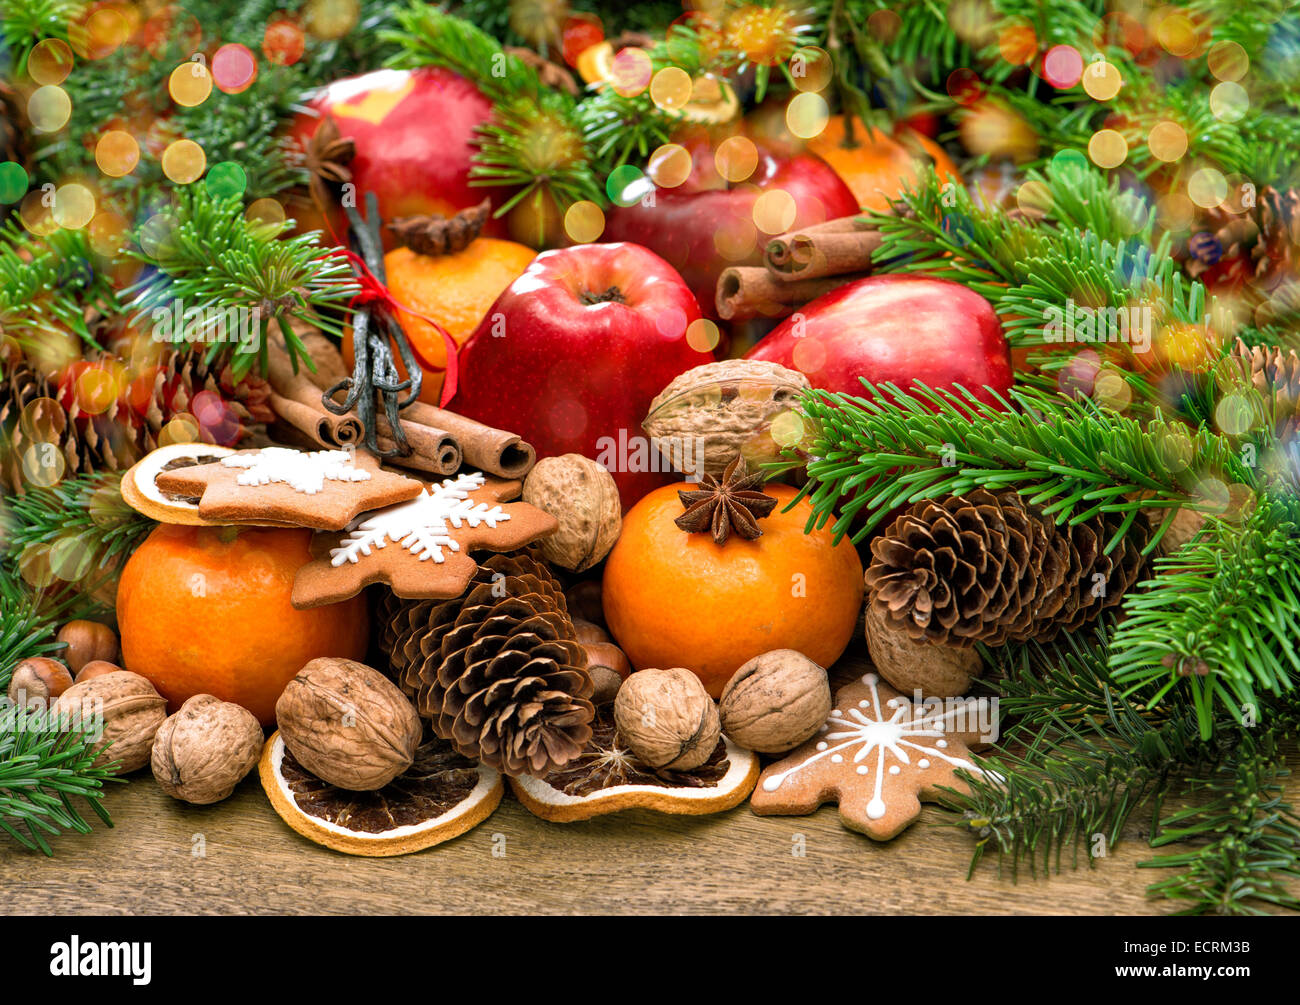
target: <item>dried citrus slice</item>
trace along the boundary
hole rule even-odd
[[[746,799],[756,784],[760,767],[757,755],[733,745],[724,735],[706,764],[687,772],[657,772],[638,761],[619,738],[608,709],[598,710],[592,737],[583,754],[563,768],[541,777],[521,776],[508,779],[517,798],[535,815],[554,822],[571,822],[632,808],[645,808],[671,814],[710,814],[730,809]]]
[[[234,452],[230,447],[194,442],[170,444],[153,450],[126,472],[121,481],[121,491],[124,501],[134,509],[146,516],[163,523],[199,526],[210,526],[212,522],[199,516],[198,500],[172,496],[162,492],[154,482],[160,473],[181,467],[212,462]]]
[[[262,784],[275,810],[293,830],[317,843],[349,854],[374,857],[396,856],[422,850],[463,834],[487,818],[498,805],[505,790],[499,773],[457,754],[446,741],[430,740],[418,748],[413,766],[379,791],[349,791],[332,786],[307,772],[285,748],[278,731],[267,741],[259,767]]]

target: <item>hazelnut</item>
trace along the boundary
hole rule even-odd
[[[527,476],[522,491],[522,500],[552,515],[560,523],[556,532],[539,541],[542,553],[547,560],[572,571],[581,572],[601,561],[611,550],[621,531],[621,506],[618,489],[611,474],[603,465],[578,453],[540,459]]]
[[[686,668],[647,669],[632,674],[621,686],[614,701],[614,717],[618,732],[636,757],[651,768],[684,771],[703,765],[714,752],[720,738],[720,726],[717,708],[698,677]]]
[[[117,672],[123,669],[120,665],[104,660],[95,660],[85,664],[75,676],[75,680],[77,683],[110,673]]]
[[[30,657],[17,664],[12,673],[8,694],[10,701],[29,710],[44,709],[50,700],[56,699],[73,685],[73,680],[68,668],[56,660],[45,657]]]
[[[602,628],[606,625],[603,611],[602,586],[600,580],[584,580],[574,585],[565,591],[566,606],[572,619],[585,621]]]
[[[918,688],[924,697],[957,697],[966,694],[972,680],[982,673],[982,660],[974,649],[914,640],[902,628],[894,626],[876,606],[869,603],[866,610],[865,635],[872,663],[890,685],[908,698]]]
[[[602,627],[594,623],[575,617],[572,621],[577,639],[582,644],[610,643],[610,636]]]
[[[93,749],[100,753],[95,762],[96,766],[113,766],[115,774],[125,774],[139,769],[148,763],[155,734],[166,718],[166,701],[146,678],[129,671],[119,670],[76,683],[66,690],[53,705],[51,711],[71,728],[97,734]]]
[[[322,658],[311,661],[288,684],[276,704],[277,723],[286,748],[308,771],[330,784],[349,790],[375,790],[383,787],[411,766],[423,729],[413,705],[395,685],[375,669],[343,658]]]
[[[166,719],[155,735],[151,756],[152,771],[160,787],[171,797],[194,804],[204,805],[218,802],[228,797],[237,785],[257,764],[263,745],[263,731],[256,717],[241,706],[205,694],[190,697],[176,713]]]
[[[593,704],[602,705],[613,701],[623,682],[632,672],[630,662],[621,649],[609,642],[584,642],[583,646],[587,660],[586,668],[596,688],[592,698]]]
[[[106,625],[89,620],[76,620],[66,623],[59,631],[55,640],[66,645],[62,655],[74,676],[88,663],[94,661],[116,661],[119,655],[119,642],[116,633]]]
[[[761,654],[743,664],[724,687],[718,706],[723,730],[733,741],[749,749],[764,753],[784,753],[811,738],[825,721],[832,708],[832,697],[826,670],[796,650],[783,649]]]

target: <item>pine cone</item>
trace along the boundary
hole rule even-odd
[[[26,131],[28,125],[25,112],[25,102],[21,94],[10,84],[0,78],[0,162],[13,161],[26,168],[28,167]]]
[[[56,385],[35,371],[20,353],[10,350],[0,363],[0,485],[16,495],[24,492],[23,458],[35,443],[54,443],[64,463],[58,479],[94,471],[122,471],[157,446],[162,429],[175,416],[197,410],[206,440],[233,445],[250,435],[252,426],[270,421],[275,417],[269,405],[270,386],[259,377],[248,376],[235,385],[227,368],[217,371],[205,364],[199,351],[174,352],[158,370],[147,400],[127,402],[127,394],[113,401],[105,411],[94,415],[83,412],[73,395],[61,395]]]
[[[1250,281],[1269,291],[1290,274],[1300,246],[1300,191],[1293,189],[1282,191],[1266,186],[1259,191],[1256,204],[1243,213],[1236,214],[1220,206],[1201,213],[1200,225],[1202,229],[1189,240],[1187,270],[1194,279],[1214,268],[1216,276],[1233,285]]]
[[[1143,563],[1140,551],[1151,528],[1140,513],[1130,531],[1109,556],[1101,551],[1123,519],[1107,513],[1075,526],[1059,526],[1011,490],[996,494],[982,489],[967,494],[917,502],[872,543],[873,559],[864,577],[874,606],[912,638],[965,647],[980,642],[994,646],[1033,638],[1048,639],[1062,630],[1073,631],[1116,604],[1142,573]]]
[[[1300,356],[1293,350],[1263,346],[1249,347],[1239,338],[1229,358],[1239,367],[1241,373],[1266,399],[1275,402],[1276,434],[1284,440],[1293,438],[1300,429]]]
[[[387,624],[381,638],[397,680],[439,737],[450,740],[458,751],[510,775],[542,775],[562,767],[581,753],[590,738],[594,709],[589,699],[594,689],[560,586],[546,568],[525,554],[491,556],[479,569],[466,594],[454,600],[388,601]]]

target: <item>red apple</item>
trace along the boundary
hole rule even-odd
[[[648,446],[640,427],[652,398],[679,373],[713,359],[688,345],[685,328],[700,316],[697,304],[680,276],[661,258],[641,246],[621,243],[577,246],[541,253],[498,299],[460,350],[458,389],[448,408],[486,424],[518,433],[544,457],[573,452],[598,460],[612,471],[625,508],[667,480],[665,465]]]
[[[1013,382],[1009,348],[993,306],[979,294],[950,281],[914,276],[884,275],[864,278],[835,289],[791,316],[748,353],[746,358],[773,361],[803,372],[815,387],[858,395],[866,394],[859,377],[877,384],[891,381],[907,391],[917,380],[935,388],[951,388],[958,383],[991,405],[996,401],[985,389],[985,385],[1005,394]]]
[[[757,165],[742,183],[729,183],[718,172],[714,148],[700,136],[684,143],[692,157],[692,172],[685,182],[674,188],[662,188],[634,205],[615,208],[608,214],[604,240],[641,243],[665,258],[681,273],[707,316],[716,318],[715,291],[720,273],[731,265],[759,265],[764,242],[769,233],[808,225],[856,213],[860,208],[850,189],[824,160],[812,153],[788,153],[764,140],[756,143]],[[768,206],[758,215],[770,230],[767,234],[756,225],[754,208],[761,194],[781,190],[792,197],[796,212],[792,221],[784,220],[777,205]]]
[[[327,115],[337,123],[342,137],[354,139],[356,152],[349,165],[357,191],[357,207],[364,209],[364,194],[373,191],[378,199],[380,213],[386,222],[404,215],[434,214],[449,215],[478,204],[488,194],[497,206],[506,198],[503,191],[469,185],[476,129],[489,120],[493,105],[469,80],[442,68],[427,67],[414,70],[385,69],[336,81],[317,92],[291,126],[291,138],[304,147]],[[504,223],[493,219],[484,230],[490,236],[504,236]],[[345,229],[342,213],[332,214],[330,223],[341,240]]]

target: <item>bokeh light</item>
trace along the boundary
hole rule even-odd
[[[788,410],[776,415],[771,421],[769,428],[769,434],[776,445],[782,449],[791,449],[800,445],[804,441],[806,430],[802,416],[794,410]]]
[[[55,132],[63,128],[68,122],[71,112],[71,101],[66,91],[59,85],[45,85],[34,90],[28,100],[28,118],[35,130],[39,132]]]
[[[1220,81],[1231,82],[1240,81],[1249,70],[1249,57],[1245,50],[1238,42],[1224,41],[1214,45],[1207,55],[1207,66],[1213,76]]]
[[[946,79],[946,90],[950,97],[959,104],[968,107],[972,105],[982,97],[985,89],[978,75],[972,70],[968,68],[960,68],[951,72]]]
[[[1228,184],[1224,175],[1215,168],[1207,167],[1195,171],[1188,180],[1188,195],[1192,202],[1205,209],[1212,209],[1218,207],[1228,195]]]
[[[720,339],[720,330],[717,324],[707,318],[700,318],[691,322],[687,327],[685,332],[687,344],[693,349],[699,352],[711,352],[718,346]]]
[[[1075,47],[1067,44],[1052,46],[1044,55],[1042,63],[1042,76],[1050,84],[1059,89],[1066,89],[1076,86],[1081,80],[1084,70],[1084,58]]]
[[[1153,127],[1148,137],[1148,146],[1153,156],[1159,160],[1167,162],[1177,161],[1186,153],[1188,145],[1188,137],[1183,127],[1169,120],[1163,120]]]
[[[1032,26],[1026,23],[1006,25],[999,33],[998,40],[999,53],[1005,61],[1014,65],[1028,65],[1038,52],[1038,42],[1036,34]]]
[[[802,139],[810,139],[818,135],[825,129],[830,117],[830,110],[826,101],[820,94],[813,92],[805,92],[796,95],[788,104],[785,115],[787,127],[793,135]]]
[[[140,228],[138,237],[141,248],[148,255],[155,258],[164,257],[170,245],[176,226],[176,220],[169,212],[164,211],[155,214],[148,218]]]
[[[678,111],[690,102],[693,86],[690,75],[684,70],[675,66],[667,66],[655,73],[650,85],[650,96],[656,107],[666,111]]]
[[[1189,230],[1195,215],[1195,206],[1188,197],[1180,192],[1172,192],[1157,200],[1157,222],[1164,229],[1174,233],[1183,232]]]
[[[1122,134],[1112,129],[1101,129],[1090,138],[1088,148],[1089,157],[1097,166],[1108,169],[1118,167],[1128,158],[1128,144]]]
[[[1115,65],[1104,60],[1094,60],[1088,67],[1082,78],[1083,90],[1096,101],[1108,101],[1117,95],[1123,84],[1122,74]]]
[[[1240,84],[1229,81],[1218,83],[1211,91],[1209,101],[1211,111],[1219,120],[1230,123],[1236,122],[1243,118],[1249,109],[1250,101],[1248,93]]]
[[[270,63],[278,65],[292,65],[298,62],[304,54],[306,38],[302,30],[294,21],[287,18],[270,21],[265,30],[262,45],[263,53]]]
[[[53,219],[52,208],[40,190],[28,192],[19,205],[19,217],[26,230],[37,236],[48,236],[59,229],[58,223]]]
[[[112,211],[100,210],[89,223],[88,231],[92,248],[99,254],[109,258],[117,255],[124,246],[127,234],[128,222],[124,216]]]
[[[574,244],[587,244],[596,242],[603,232],[605,225],[605,216],[599,205],[589,200],[581,200],[570,206],[564,216],[564,227],[566,235]]]
[[[1017,189],[1016,196],[1017,205],[1021,212],[1031,216],[1043,215],[1049,212],[1053,203],[1051,192],[1047,185],[1038,181],[1031,180],[1024,183]]]
[[[614,58],[609,82],[615,92],[624,97],[634,97],[647,89],[651,82],[652,62],[649,53],[637,46],[629,46],[618,51]]]
[[[752,219],[758,230],[772,235],[784,233],[793,226],[797,213],[797,206],[793,196],[783,189],[776,188],[764,191],[755,202],[752,211]]]
[[[84,32],[77,33],[72,36],[82,55],[91,60],[103,59],[121,47],[131,36],[132,26],[122,11],[111,5],[104,5],[93,10],[85,21]]]
[[[751,176],[757,167],[758,159],[757,146],[745,136],[732,136],[721,142],[716,150],[714,159],[717,172],[726,180],[733,183],[742,182]]]
[[[121,130],[109,130],[101,136],[96,145],[95,154],[96,163],[102,173],[111,177],[122,177],[132,172],[138,164],[140,157],[139,144],[131,134]]]
[[[55,192],[52,215],[56,223],[65,229],[78,230],[88,225],[95,214],[96,200],[92,191],[84,185],[77,183],[71,183],[60,186]]]
[[[606,195],[617,205],[627,207],[637,203],[653,190],[653,182],[638,168],[630,164],[624,164],[612,169],[606,180]]]
[[[162,154],[161,161],[163,172],[172,182],[179,184],[188,184],[201,177],[206,167],[206,154],[196,142],[186,139],[180,139],[169,144]]]
[[[63,39],[43,39],[33,47],[28,57],[27,73],[37,85],[61,85],[72,70],[74,59],[72,49]]]
[[[284,207],[281,202],[274,198],[265,197],[253,201],[247,208],[245,212],[245,220],[252,226],[256,228],[265,228],[277,231],[287,221],[287,215]]]
[[[181,443],[191,443],[196,442],[200,439],[201,427],[195,417],[187,413],[182,413],[173,417],[160,431],[158,438],[158,446],[164,446]]]
[[[26,171],[21,164],[11,161],[0,163],[0,203],[11,204],[20,200],[27,192],[29,184],[29,179]]]
[[[201,62],[196,60],[183,63],[175,68],[169,77],[168,88],[173,101],[184,107],[194,107],[203,103],[210,95],[213,88],[213,80],[208,68]]]
[[[867,19],[867,28],[870,36],[882,42],[891,42],[898,33],[902,26],[902,19],[897,12],[887,9],[880,9],[872,12]]]
[[[242,196],[247,188],[247,175],[242,166],[235,161],[224,161],[216,164],[208,171],[205,183],[209,191],[218,197]]]
[[[647,163],[647,173],[655,185],[664,188],[674,188],[680,186],[689,178],[693,167],[691,155],[682,145],[671,143],[660,145],[650,156]]]
[[[805,46],[797,50],[791,57],[789,68],[796,90],[803,92],[821,92],[832,82],[834,66],[833,60],[829,53],[816,46]]]
[[[358,0],[309,0],[302,9],[303,27],[306,32],[319,40],[326,41],[337,40],[348,34],[357,24],[360,12]]]
[[[753,255],[757,247],[758,238],[757,231],[751,219],[739,216],[731,216],[719,222],[714,233],[714,246],[719,256],[730,262],[744,261]]]
[[[1181,13],[1172,13],[1162,19],[1156,29],[1156,41],[1170,54],[1181,57],[1193,55],[1197,47],[1197,31],[1191,20]]]
[[[217,87],[225,93],[234,94],[243,92],[253,83],[257,75],[257,64],[256,57],[248,47],[238,43],[227,43],[219,48],[212,58],[211,73]]]

